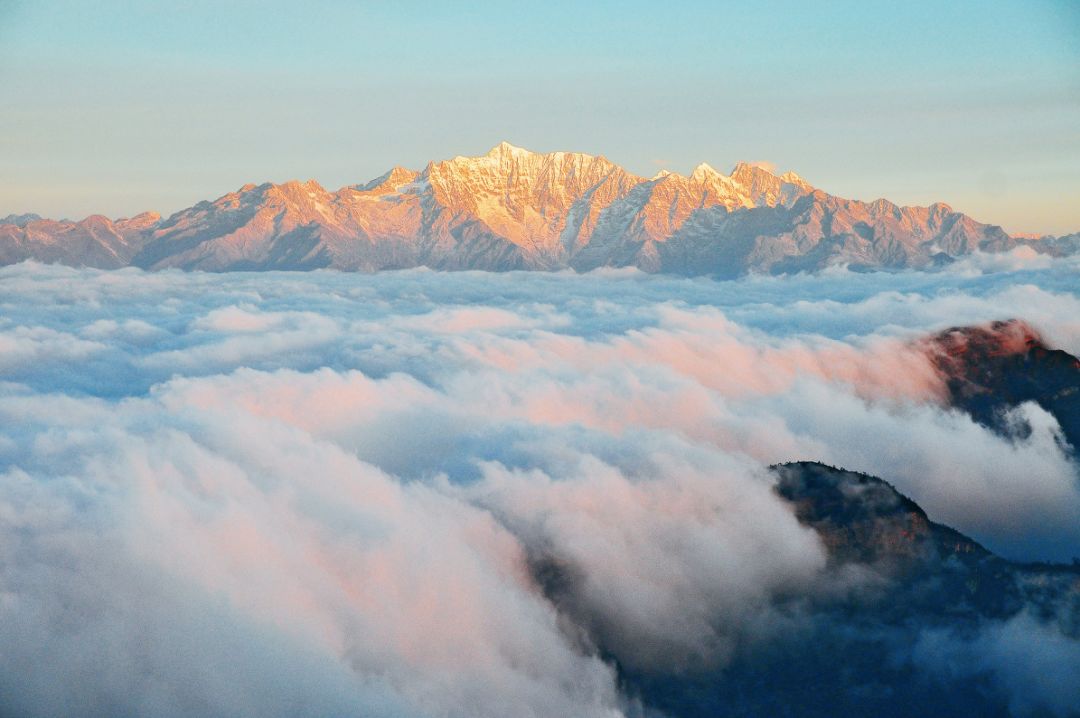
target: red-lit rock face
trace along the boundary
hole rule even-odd
[[[1038,331],[1026,322],[1018,319],[996,321],[987,326],[952,328],[937,335],[933,340],[944,356],[962,362],[983,359],[996,356],[1006,356],[1025,352],[1036,347],[1046,348]]]
[[[1057,418],[1065,439],[1075,449],[1080,443],[1080,359],[1065,352],[1047,346],[1038,330],[1022,320],[996,321],[985,326],[951,328],[925,341],[925,350],[945,380],[950,404],[971,414],[978,421],[1003,433],[1015,434],[1018,427],[1009,423],[1004,413],[1023,402],[1034,402]],[[1020,425],[1021,436],[1026,430]]]

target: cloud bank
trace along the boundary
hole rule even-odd
[[[567,274],[442,274],[421,270],[365,276],[333,273],[222,275],[92,271],[28,264],[0,269],[0,713],[27,715],[329,715],[498,716],[511,704],[527,715],[637,716],[647,709],[619,686],[619,665],[639,671],[725,665],[747,647],[767,642],[792,619],[777,608],[791,597],[833,591],[822,544],[775,495],[766,465],[811,458],[882,476],[944,522],[1010,558],[1065,561],[1080,553],[1080,486],[1072,456],[1055,441],[1056,419],[1033,404],[1014,410],[1034,428],[1025,439],[1006,439],[943,405],[942,383],[915,340],[949,326],[1022,316],[1060,348],[1080,354],[1080,307],[1076,263],[974,258],[937,274],[826,274],[728,282],[648,276],[632,271]],[[974,650],[1019,712],[1044,708],[1065,715],[1069,698],[1039,679],[1043,625],[1028,631],[1018,618],[968,643],[928,631],[909,657],[941,677]],[[1080,668],[1075,642],[1055,632],[1049,646]]]

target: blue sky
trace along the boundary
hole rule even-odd
[[[702,160],[725,170],[738,160],[767,161],[798,172],[827,191],[864,200],[882,196],[910,205],[941,201],[1012,231],[1061,232],[1080,230],[1080,3],[1069,0],[933,3],[735,3],[699,2],[395,3],[27,2],[0,0],[0,213],[34,211],[51,216],[125,215],[151,208],[166,213],[254,181],[314,178],[331,188],[368,180],[397,163],[420,169],[428,160],[482,152],[502,139],[536,150],[574,150],[599,153],[645,176],[664,168],[685,172]]]

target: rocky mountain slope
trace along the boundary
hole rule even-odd
[[[114,222],[96,215],[78,222],[44,220],[32,215],[9,216],[0,225],[0,263],[13,263],[25,259],[109,268],[130,265],[151,269],[172,267],[213,271],[333,268],[358,271],[424,266],[439,269],[512,270],[635,266],[647,271],[733,276],[748,272],[794,272],[843,263],[870,268],[927,267],[976,250],[1000,251],[1026,244],[1054,254],[1071,253],[1076,242],[1014,238],[996,226],[982,224],[940,203],[925,207],[900,207],[883,199],[867,202],[839,198],[815,188],[793,172],[779,175],[742,162],[727,176],[702,163],[688,177],[665,171],[650,179],[638,177],[602,157],[562,151],[540,155],[502,142],[484,156],[433,162],[420,172],[397,167],[374,181],[330,192],[315,181],[252,185],[162,218],[150,213]]]
[[[769,640],[748,641],[737,648],[727,666],[668,672],[643,672],[624,667],[620,678],[649,708],[674,717],[796,715],[953,716],[1080,715],[1080,705],[1051,712],[1027,703],[1034,698],[1015,694],[995,674],[992,656],[1012,630],[1044,631],[1048,638],[1074,647],[1057,654],[1065,661],[1080,640],[1080,565],[1016,564],[998,557],[959,532],[932,521],[921,508],[881,479],[812,462],[775,466],[776,492],[792,505],[799,522],[815,531],[828,551],[828,567],[822,589],[816,595],[795,597],[777,608]]]

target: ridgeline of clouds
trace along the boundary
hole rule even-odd
[[[1055,419],[1033,405],[1017,408],[1034,428],[1028,439],[1007,440],[942,405],[942,385],[914,340],[948,326],[1021,316],[1067,351],[1080,352],[1078,265],[1020,255],[972,258],[943,273],[856,274],[838,270],[818,275],[719,282],[618,271],[585,275],[528,273],[234,274],[107,272],[25,264],[0,270],[0,712],[24,715],[328,715],[497,716],[511,704],[527,715],[640,715],[597,648],[637,670],[684,665],[722,666],[739,650],[785,630],[782,598],[831,591],[823,546],[774,494],[767,464],[813,458],[882,476],[930,513],[1011,558],[1065,560],[1080,553],[1080,490],[1076,466],[1055,441]],[[937,677],[987,671],[1020,712],[1041,707],[1065,715],[1073,695],[1066,683],[1041,680],[1047,665],[1080,670],[1080,646],[1027,615],[971,638],[926,631],[904,658]],[[549,599],[540,567],[555,567],[565,583],[558,606]]]

